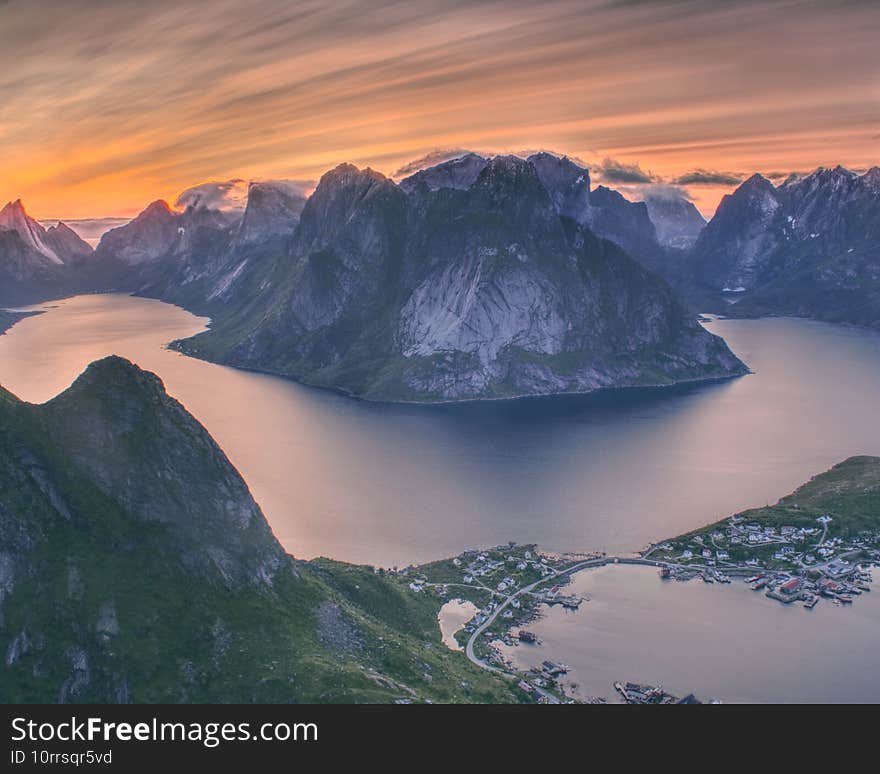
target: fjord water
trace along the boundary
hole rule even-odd
[[[45,313],[24,319],[0,339],[0,384],[27,401],[43,402],[67,387],[92,359],[117,353],[160,375],[166,386],[208,429],[246,479],[282,544],[297,557],[325,556],[389,567],[453,555],[468,547],[533,541],[548,549],[628,552],[748,507],[774,501],[813,475],[852,454],[880,453],[880,336],[872,332],[800,320],[715,321],[709,324],[756,373],[723,383],[649,391],[438,406],[392,405],[358,401],[277,378],[194,360],[164,348],[166,342],[202,331],[208,321],[161,302],[120,295],[86,295],[44,305]]]
[[[880,584],[875,582],[872,592],[860,595],[852,605],[836,606],[825,598],[811,611],[796,603],[785,605],[752,590],[739,579],[728,585],[659,580],[655,568],[615,565],[579,572],[565,592],[590,597],[575,613],[557,606],[544,611],[541,619],[527,627],[539,637],[540,645],[499,646],[518,666],[528,669],[548,658],[564,661],[572,670],[563,679],[569,693],[580,697],[601,696],[615,702],[621,699],[612,687],[616,680],[660,684],[675,696],[693,693],[704,702],[714,698],[727,702],[871,703],[880,701]]]

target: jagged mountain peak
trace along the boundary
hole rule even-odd
[[[24,216],[27,214],[21,198],[17,198],[16,200],[8,202],[7,203],[0,212],[0,215],[5,214],[10,214],[14,213]]]
[[[307,216],[327,202],[342,197],[354,196],[348,204],[353,204],[360,198],[368,194],[371,189],[377,188],[381,189],[398,188],[393,182],[383,174],[368,167],[363,169],[349,163],[339,165],[322,176],[304,208],[303,217]]]
[[[755,173],[740,184],[734,192],[735,195],[738,192],[746,193],[756,191],[776,191],[775,187],[771,181],[759,173]]]
[[[151,203],[129,223],[110,230],[103,235],[96,251],[103,256],[131,265],[149,263],[169,253],[179,238],[181,225],[181,214],[173,211],[165,200],[160,199]]]
[[[28,215],[20,198],[6,204],[0,212],[0,230],[16,232],[21,239],[26,248],[47,259],[52,263],[60,265],[65,262],[62,258],[46,241],[46,231],[42,225]]]
[[[156,215],[171,215],[175,214],[174,212],[166,200],[162,199],[157,199],[149,204],[139,215],[138,217],[146,217]]]
[[[473,184],[472,188],[493,188],[515,186],[526,186],[513,192],[518,196],[527,192],[529,188],[537,186],[544,190],[534,166],[527,160],[515,155],[497,155],[488,160],[485,166],[476,178]]]
[[[71,228],[64,222],[59,221],[56,225],[50,227],[46,230],[45,241],[57,255],[67,263],[93,254],[93,247],[86,242]]]
[[[236,237],[240,243],[255,243],[276,236],[284,236],[292,234],[299,220],[307,199],[302,193],[287,186],[270,182],[251,182],[248,187],[247,204]]]
[[[861,176],[860,180],[872,190],[876,192],[880,191],[880,166],[874,166],[869,169]]]
[[[57,447],[67,453],[67,466],[94,482],[101,491],[137,520],[161,524],[171,532],[180,550],[179,561],[196,575],[227,586],[270,585],[286,558],[240,476],[204,428],[178,401],[168,395],[160,378],[120,356],[109,356],[90,364],[68,389],[43,405],[30,409],[51,433]]]
[[[698,237],[705,225],[706,221],[693,202],[680,196],[652,195],[650,193],[646,196],[645,201],[650,219],[654,225],[659,241],[666,246],[680,249],[690,247]]]
[[[467,190],[486,165],[487,159],[475,153],[471,152],[423,169],[400,181],[400,187],[409,192],[423,186],[432,191],[444,188]]]
[[[369,167],[361,169],[355,165],[347,162],[338,165],[324,174],[321,178],[316,189],[316,194],[321,187],[326,188],[331,185],[344,185],[354,180],[365,182],[391,182],[384,174]]]
[[[51,233],[56,232],[62,234],[71,234],[76,235],[76,232],[72,229],[63,221],[59,221],[56,225],[51,226],[47,229],[47,233]]]
[[[565,156],[559,156],[545,151],[528,156],[528,162],[534,166],[539,178],[551,197],[559,213],[583,223],[588,223],[590,212],[590,175],[588,170]]]

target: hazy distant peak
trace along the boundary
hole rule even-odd
[[[873,190],[880,191],[880,166],[874,166],[865,172],[861,177],[862,182],[869,186]]]
[[[770,189],[775,189],[771,181],[759,173],[754,173],[741,184],[737,190],[756,190],[761,189],[765,190]]]
[[[163,199],[158,199],[149,204],[140,215],[164,214],[168,214],[172,213],[170,205]]]
[[[0,211],[0,230],[16,232],[27,247],[49,259],[53,263],[62,264],[63,260],[59,256],[46,241],[46,232],[42,225],[27,215],[25,208],[20,198],[8,203]]]

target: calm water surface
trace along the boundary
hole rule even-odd
[[[860,595],[851,606],[836,606],[823,598],[812,611],[795,602],[786,606],[749,589],[741,580],[728,585],[660,581],[654,568],[611,565],[578,573],[567,590],[591,597],[577,612],[567,612],[558,607],[549,608],[542,619],[527,627],[539,636],[540,646],[499,647],[521,667],[531,668],[547,658],[564,661],[571,669],[565,680],[582,696],[600,696],[619,702],[612,683],[629,680],[659,685],[679,697],[694,692],[703,702],[715,697],[725,702],[880,702],[880,586],[875,582],[872,592]]]
[[[463,650],[455,638],[455,634],[463,628],[474,616],[478,611],[478,607],[468,600],[454,599],[445,603],[438,612],[438,622],[441,633],[442,642],[452,650]]]
[[[875,333],[799,320],[719,321],[710,324],[757,373],[720,384],[691,388],[444,406],[413,406],[365,403],[272,377],[201,362],[163,348],[168,341],[201,331],[208,321],[161,302],[118,295],[87,295],[48,304],[46,313],[23,320],[0,338],[0,383],[24,399],[41,403],[67,387],[92,359],[117,353],[160,375],[169,390],[206,426],[247,480],[279,539],[291,553],[306,559],[318,555],[388,566],[445,557],[471,546],[533,541],[548,549],[627,552],[747,507],[774,501],[811,476],[852,454],[880,453],[880,337]]]

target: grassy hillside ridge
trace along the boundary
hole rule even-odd
[[[97,362],[65,393],[42,407],[24,403],[0,390],[0,658],[0,694],[6,702],[384,702],[400,700],[447,702],[503,702],[517,700],[507,682],[489,675],[442,645],[436,621],[437,601],[410,593],[402,581],[367,568],[326,561],[301,562],[283,552],[241,478],[203,428],[163,390],[160,380],[119,357]]]
[[[740,520],[765,526],[816,527],[818,516],[829,515],[833,518],[828,527],[828,537],[852,538],[866,532],[873,533],[880,532],[880,456],[854,456],[817,475],[775,504],[746,510],[734,515]],[[683,542],[695,536],[711,533],[721,524],[727,522],[727,518],[675,538],[675,542]]]

